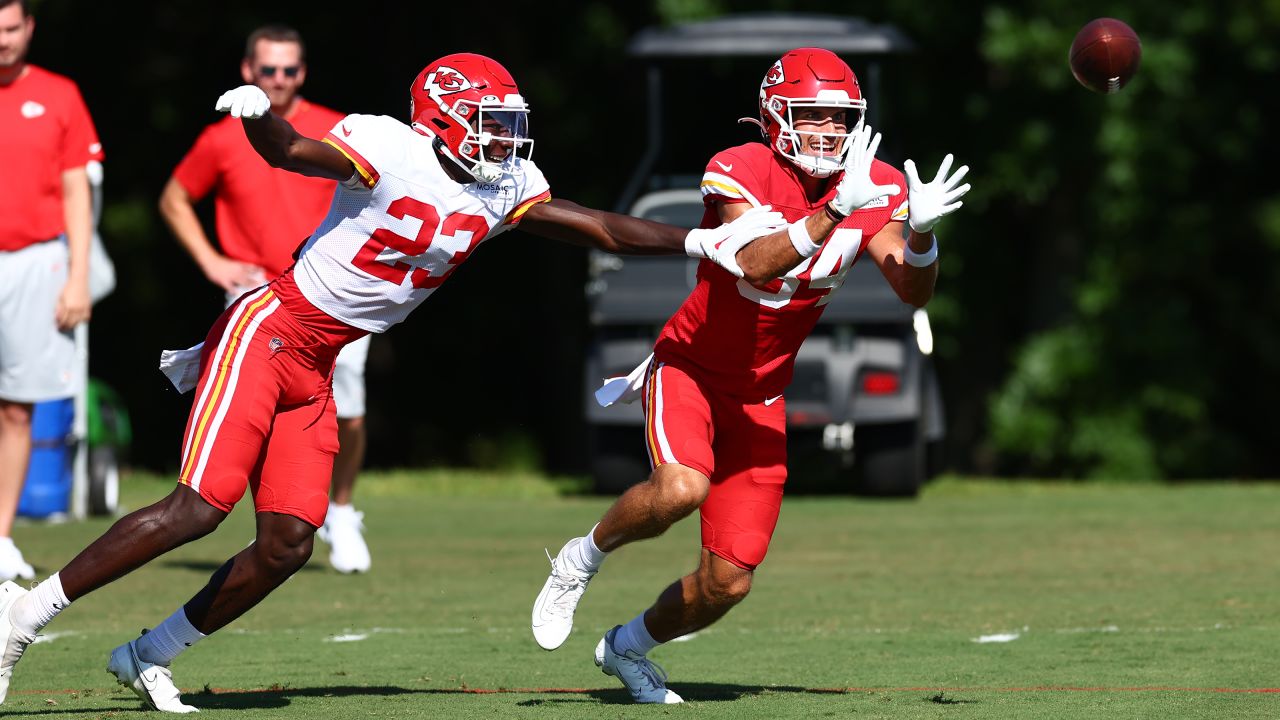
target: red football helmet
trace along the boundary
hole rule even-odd
[[[445,56],[431,63],[418,74],[411,87],[411,120],[415,127],[437,138],[441,151],[470,175],[483,182],[495,182],[505,174],[518,174],[522,171],[516,157],[522,150],[525,158],[531,156],[533,142],[528,133],[528,107],[509,72],[495,60],[478,54],[460,53]]]
[[[866,107],[857,78],[847,63],[830,51],[820,48],[804,47],[790,51],[777,60],[766,74],[760,88],[760,124],[771,148],[805,172],[816,177],[826,177],[840,170],[849,148],[849,138],[862,124]],[[847,112],[842,132],[823,133],[795,130],[796,109],[809,107],[844,108]],[[805,140],[802,136],[815,136],[822,146],[831,148],[832,154],[804,154]]]

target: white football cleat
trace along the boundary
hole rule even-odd
[[[317,531],[317,535],[330,546],[329,562],[333,568],[344,574],[369,572],[371,565],[371,556],[363,534],[364,527],[362,522],[364,514],[355,510],[351,505],[340,506],[332,504],[326,516],[324,525]]]
[[[595,663],[605,674],[617,677],[625,685],[636,703],[677,704],[685,702],[680,696],[666,687],[667,674],[661,667],[644,656],[632,651],[620,655],[613,650],[613,639],[622,626],[616,626],[605,634],[595,649]]]
[[[20,550],[11,542],[0,544],[0,581],[6,581],[20,579],[35,580],[35,573],[34,568],[26,562]]]
[[[17,600],[29,592],[10,580],[0,584],[0,644],[0,681],[0,704],[5,700],[14,667],[27,647],[34,641],[35,637],[29,637],[17,630],[12,623],[12,609]]]
[[[172,674],[168,667],[145,662],[137,656],[136,639],[118,647],[111,654],[107,668],[108,672],[114,675],[121,685],[132,690],[136,694],[152,709],[174,713],[185,713],[200,712],[196,707],[182,703],[180,692],[173,683]]]
[[[572,631],[574,613],[579,602],[595,572],[587,572],[576,569],[567,561],[566,553],[575,547],[584,538],[574,538],[567,542],[554,559],[550,558],[552,570],[533,606],[531,622],[532,632],[539,646],[546,650],[555,650],[563,644]]]

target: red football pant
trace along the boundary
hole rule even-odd
[[[710,492],[700,509],[702,544],[708,551],[744,569],[753,570],[763,561],[778,519],[786,476],[786,412],[782,397],[769,404],[713,392],[683,368],[653,361],[645,387],[646,442],[652,466],[675,462],[703,473],[711,480]]]
[[[282,306],[271,285],[246,294],[224,312],[208,333],[201,361],[201,375],[185,432],[179,481],[192,487],[213,506],[229,513],[248,487],[252,488],[256,511],[289,514],[319,528],[327,511],[333,459],[338,450],[336,412],[331,397],[330,376],[341,342],[306,328]]]

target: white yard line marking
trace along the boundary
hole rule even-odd
[[[74,631],[65,631],[61,632],[42,633],[37,636],[32,644],[47,643],[52,642],[60,638],[78,635],[81,633]]]
[[[1011,642],[1018,639],[1022,634],[1015,632],[1013,633],[1003,633],[988,635],[983,635],[976,638],[972,638],[972,642],[979,643],[1004,643]]]
[[[369,635],[362,633],[358,633],[356,634],[348,634],[333,636],[324,639],[327,642],[353,642],[366,640]]]

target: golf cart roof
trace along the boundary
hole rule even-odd
[[[859,18],[833,15],[782,13],[750,13],[726,16],[709,20],[685,23],[669,27],[649,27],[637,33],[627,47],[629,56],[649,59],[695,57],[778,56],[796,47],[813,46],[825,48],[837,53],[858,54],[882,54],[908,52],[915,48],[914,44],[894,26],[876,25]]]

